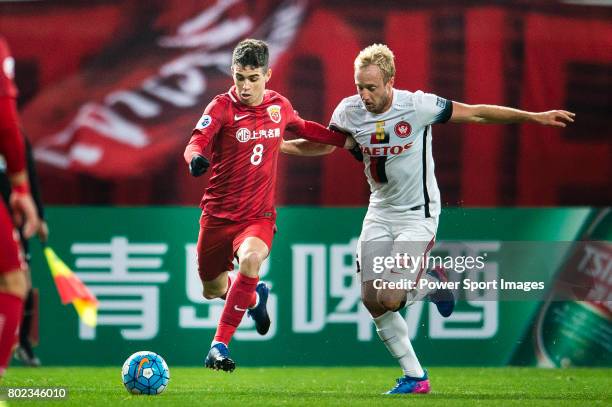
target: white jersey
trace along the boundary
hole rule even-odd
[[[371,188],[369,214],[380,214],[382,218],[395,219],[417,214],[427,217],[437,217],[440,212],[440,194],[434,172],[434,163],[432,153],[432,139],[431,124],[447,122],[452,114],[452,101],[420,91],[415,92],[393,89],[393,99],[391,107],[383,114],[374,114],[367,111],[358,94],[342,100],[333,113],[330,125],[351,133],[363,152],[366,176]]]

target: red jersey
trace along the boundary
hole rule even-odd
[[[16,103],[17,89],[13,82],[14,72],[14,60],[11,56],[8,46],[3,37],[0,36],[0,155],[4,156],[7,163],[8,173],[14,173],[22,171],[25,167],[25,152],[24,141],[18,127]]]
[[[287,128],[298,129],[303,127],[303,121],[286,98],[274,91],[266,90],[261,104],[257,106],[248,106],[240,102],[233,86],[227,93],[216,96],[206,108],[195,129],[185,152],[185,159],[189,162],[194,153],[202,155],[207,144],[212,140],[211,175],[200,206],[206,214],[235,221],[243,221],[260,218],[274,218],[276,214],[274,203],[276,180],[277,161],[282,138]]]
[[[17,89],[14,83],[14,70],[15,62],[10,53],[9,48],[4,38],[0,36],[0,97],[4,96],[8,96],[12,98],[17,98]]]

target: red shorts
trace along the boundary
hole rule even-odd
[[[17,230],[15,229],[7,209],[1,199],[0,201],[0,273],[5,273],[21,269],[23,268],[22,256],[19,247],[19,236]]]
[[[239,247],[247,237],[256,237],[262,240],[271,251],[273,236],[276,231],[275,218],[258,219],[242,222],[236,222],[202,214],[200,221],[200,230],[197,245],[198,269],[201,281],[212,281],[224,272],[233,270],[233,260]]]

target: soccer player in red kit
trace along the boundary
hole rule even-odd
[[[202,213],[197,248],[199,274],[203,284],[203,294],[206,299],[221,298],[226,301],[211,348],[205,360],[205,366],[216,370],[233,371],[236,363],[229,356],[228,344],[246,312],[254,320],[258,334],[265,335],[270,327],[270,320],[266,307],[269,289],[258,277],[261,264],[269,255],[275,230],[276,213],[274,203],[278,152],[282,149],[284,130],[289,129],[299,136],[315,142],[322,141],[343,147],[348,141],[343,134],[331,131],[319,124],[301,119],[288,100],[276,92],[265,88],[272,73],[268,66],[268,47],[264,41],[249,39],[240,42],[233,51],[231,68],[234,84],[227,93],[216,96],[206,108],[193,133],[184,155],[192,175],[200,176],[212,165],[209,183],[201,202]],[[233,257],[238,258],[239,268],[235,281],[231,281],[228,271],[233,270]],[[202,151],[212,142],[212,154],[210,163]]]
[[[19,131],[16,104],[17,91],[13,81],[14,62],[4,38],[0,37],[0,154],[4,157],[12,188],[10,203],[17,225],[23,224],[24,237],[30,238],[38,228],[38,218],[33,200],[30,194],[25,161],[24,139]],[[5,204],[0,199],[0,376],[3,375],[8,365],[17,336],[23,310],[23,302],[27,292],[27,283],[23,259],[18,248],[18,235]]]

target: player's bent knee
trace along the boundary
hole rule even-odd
[[[383,292],[379,293],[378,297],[378,301],[380,305],[389,311],[397,311],[401,309],[405,306],[406,302],[406,296],[405,292],[392,291],[390,292]]]
[[[209,292],[205,290],[203,292],[203,297],[208,300],[212,300],[220,297],[220,295],[216,293],[212,292]]]
[[[210,300],[218,298],[222,296],[226,293],[227,289],[226,287],[220,287],[211,285],[213,284],[208,284],[204,283],[203,293],[203,297],[208,300]]]
[[[379,302],[378,297],[378,290],[375,289],[372,281],[366,281],[362,283],[361,298],[362,302],[372,317],[376,318],[377,317],[383,314],[387,311]]]
[[[240,259],[240,272],[250,277],[256,277],[259,273],[259,269],[263,261],[263,257],[258,252],[252,251],[244,254]]]
[[[400,310],[403,305],[401,301],[387,300],[385,301],[381,301],[381,304],[386,310],[391,311],[396,311]]]

